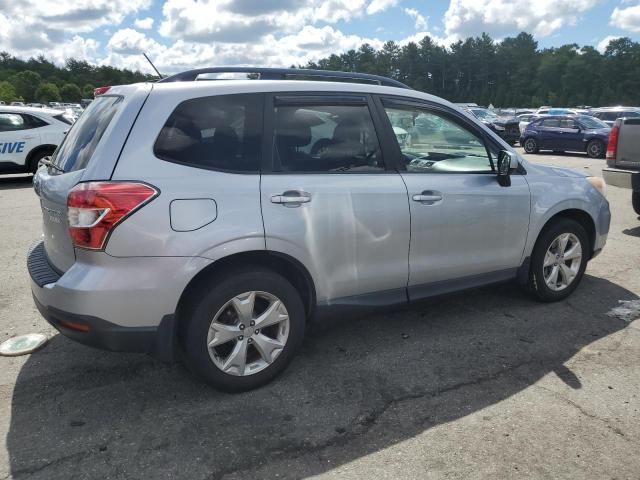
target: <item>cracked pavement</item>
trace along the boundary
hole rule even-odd
[[[52,336],[49,345],[29,357],[0,358],[0,479],[156,479],[365,478],[388,479],[407,478],[517,478],[636,479],[640,477],[640,322],[637,315],[610,314],[613,309],[640,296],[640,221],[631,208],[630,191],[609,187],[613,219],[609,240],[604,252],[591,263],[581,286],[568,301],[552,304],[536,303],[511,284],[494,286],[371,315],[334,318],[310,328],[302,350],[284,375],[260,390],[234,396],[209,389],[178,364],[165,365],[143,355],[108,353],[79,345],[55,333],[39,315],[31,300],[25,263],[27,246],[40,234],[40,211],[27,176],[0,177],[0,259],[2,263],[0,298],[0,341],[22,333],[43,332]],[[604,162],[577,155],[534,155],[532,161],[589,170],[598,175]]]

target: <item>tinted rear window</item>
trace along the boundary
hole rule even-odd
[[[154,153],[160,159],[199,168],[243,172],[259,171],[263,103],[262,94],[236,94],[196,98],[185,101],[178,105],[164,125],[154,145]]]
[[[66,172],[75,171],[85,168],[89,162],[106,129],[122,104],[123,98],[118,96],[101,96],[92,103],[69,131],[54,156],[53,162]]]

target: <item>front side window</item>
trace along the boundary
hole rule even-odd
[[[259,164],[260,160],[259,156],[262,130],[262,94],[236,94],[191,99],[180,103],[166,121],[154,145],[154,153],[158,158],[171,162],[207,169],[243,172],[256,172],[260,170]]]
[[[285,105],[275,106],[274,170],[282,172],[349,173],[374,173],[385,171],[380,147],[369,109],[366,105]]]
[[[20,114],[8,113],[0,113],[0,132],[6,132],[27,129],[25,128],[29,128],[25,123],[24,119]]]
[[[569,129],[577,129],[578,127],[577,123],[572,119],[561,119],[560,122],[560,128]]]
[[[395,107],[384,107],[392,127],[408,172],[413,173],[488,173],[493,171],[492,161],[482,138],[462,124],[457,122],[448,115],[438,112],[411,107]]]

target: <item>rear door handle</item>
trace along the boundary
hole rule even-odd
[[[275,204],[281,204],[288,207],[295,207],[299,206],[303,203],[309,203],[311,200],[311,196],[309,193],[301,191],[287,191],[282,194],[278,195],[273,195],[271,198],[271,202]]]
[[[424,190],[421,194],[416,194],[412,196],[412,200],[416,202],[428,205],[432,205],[442,201],[443,198],[442,193],[428,190]]]

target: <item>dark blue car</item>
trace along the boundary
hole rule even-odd
[[[542,150],[550,150],[556,152],[572,151],[585,152],[592,158],[604,158],[611,129],[602,121],[588,115],[563,115],[561,116],[544,116],[532,120],[520,137],[520,142],[526,153],[536,153]]]

